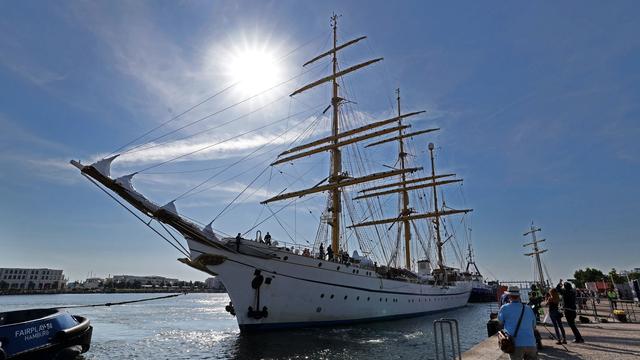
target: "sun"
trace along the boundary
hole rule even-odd
[[[244,95],[255,95],[271,88],[278,84],[281,80],[283,71],[274,52],[261,48],[246,48],[234,50],[229,56],[227,66],[227,73],[232,83],[237,84],[236,86]]]

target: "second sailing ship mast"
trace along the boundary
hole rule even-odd
[[[404,150],[404,146],[400,100],[400,88],[396,89],[397,95],[398,125],[400,127],[398,139],[399,143],[399,153],[400,169],[405,170],[405,162],[407,153]],[[410,221],[406,219],[403,220],[405,247],[405,268],[411,271],[411,261],[410,244],[411,240]],[[401,195],[402,207],[400,215],[404,217],[410,215],[411,211],[409,207],[409,195],[406,186],[406,174],[402,172],[401,177],[402,188]]]
[[[331,173],[329,177],[329,183],[334,184],[340,182],[342,164],[341,155],[341,151],[337,145],[338,144],[339,122],[339,107],[341,100],[338,95],[337,68],[337,15],[334,13],[331,19],[332,23],[333,36],[332,75],[332,98],[331,102],[333,110],[332,123],[332,133],[333,139],[332,143],[335,147],[331,151]],[[340,228],[341,200],[341,190],[338,186],[330,190],[331,206],[329,210],[331,213],[331,218],[330,222],[331,228],[331,244],[333,251],[337,253],[339,249],[340,239]]]
[[[435,231],[436,236],[437,258],[437,264],[440,270],[444,271],[443,247],[444,243],[442,241],[440,231],[440,213],[438,208],[437,189],[435,177],[435,164],[433,152],[434,148],[434,143],[429,143],[428,147],[430,154],[431,168],[432,178],[432,182],[434,209],[434,220],[433,220]]]
[[[546,239],[536,240],[536,232],[541,231],[541,228],[536,228],[532,223],[529,231],[522,235],[525,236],[531,234],[532,238],[532,242],[524,244],[522,247],[533,246],[533,252],[524,255],[534,257],[535,262],[538,274],[540,285],[542,289],[546,289],[547,285],[545,279],[541,260],[539,255],[547,251],[547,249],[542,249],[542,250],[538,247],[538,243],[546,241]]]

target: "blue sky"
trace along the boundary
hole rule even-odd
[[[464,177],[464,197],[452,197],[452,207],[474,207],[470,222],[479,265],[489,278],[530,279],[532,266],[522,254],[523,235],[532,220],[542,228],[550,251],[544,257],[553,279],[566,278],[574,269],[592,265],[603,269],[639,267],[640,246],[636,224],[640,197],[637,185],[640,175],[640,27],[637,1],[620,1],[610,4],[586,1],[483,4],[475,2],[351,2],[246,1],[188,2],[23,2],[0,3],[0,266],[35,266],[63,268],[71,279],[83,279],[90,271],[98,275],[129,273],[162,275],[201,280],[206,276],[175,261],[179,255],[67,165],[69,159],[96,160],[235,81],[230,71],[239,52],[260,49],[278,58],[278,77],[282,80],[301,74],[301,64],[326,48],[330,13],[339,12],[341,40],[367,34],[368,39],[341,54],[343,66],[382,55],[386,60],[349,78],[349,91],[356,96],[358,115],[371,121],[392,114],[393,89],[401,87],[406,111],[426,109],[428,114],[414,125],[418,128],[440,126],[441,133],[411,143],[420,158],[428,141],[438,143],[438,166]],[[186,136],[258,109],[265,108],[217,130],[125,157],[114,165],[114,173],[123,174],[297,113],[302,114],[231,143],[137,178],[136,187],[160,203],[168,201],[209,176],[208,172],[165,174],[172,171],[193,170],[229,164],[300,121],[302,127],[327,104],[327,88],[295,99],[285,98],[294,87],[325,73],[321,67],[269,92],[171,136]],[[246,175],[176,202],[181,212],[208,223],[255,176],[268,157],[241,164],[234,174],[247,170]],[[228,234],[246,230],[260,211],[258,203],[270,192],[259,188],[214,224]],[[235,87],[160,130],[158,135],[247,98],[250,90]],[[284,216],[297,231],[296,239],[314,238],[316,222],[297,208]],[[323,177],[323,156],[290,171],[297,176],[310,169],[308,185]],[[266,223],[265,229],[280,237],[286,236],[275,223]],[[275,174],[282,178],[269,191],[281,191],[288,174]]]

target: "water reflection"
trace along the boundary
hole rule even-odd
[[[94,336],[91,350],[83,358],[87,360],[120,359],[232,359],[382,359],[433,358],[433,320],[443,317],[457,318],[460,323],[462,347],[467,348],[485,338],[485,323],[488,317],[488,305],[471,305],[461,309],[423,317],[332,328],[304,329],[253,334],[240,334],[235,319],[224,311],[224,306],[229,300],[226,294],[190,294],[176,298],[109,308],[105,307],[76,309],[72,312],[88,317],[94,326]],[[0,297],[0,310],[39,307],[48,307],[75,304],[94,304],[143,298],[153,296],[142,294],[94,294],[80,295],[8,296]]]

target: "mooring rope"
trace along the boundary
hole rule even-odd
[[[163,296],[141,299],[126,301],[116,302],[110,302],[101,304],[79,305],[72,305],[68,306],[56,307],[58,309],[85,308],[92,307],[108,307],[118,305],[122,305],[149,301],[156,300],[171,298],[176,297],[182,295],[186,295],[186,293],[180,293],[176,294],[172,294]]]

